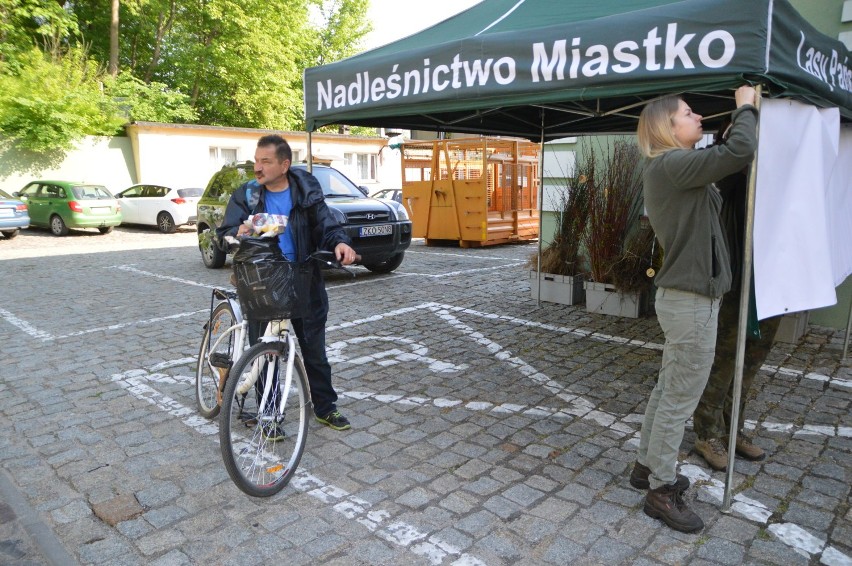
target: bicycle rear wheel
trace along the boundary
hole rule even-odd
[[[217,342],[229,329],[237,323],[233,310],[228,302],[222,302],[215,307],[204,333],[198,356],[195,384],[196,399],[199,413],[206,418],[211,419],[217,416],[220,410],[220,392],[226,380],[229,370],[233,363],[233,355],[235,348],[236,333],[232,330],[228,336]],[[209,352],[211,345],[215,345],[215,351]]]
[[[223,393],[222,412],[219,420],[220,446],[225,466],[232,480],[245,493],[258,497],[266,497],[276,494],[287,485],[298,466],[306,443],[310,405],[309,386],[301,359],[294,355],[291,384],[285,390],[285,378],[290,347],[287,342],[261,342],[251,347],[234,366]],[[262,411],[259,410],[263,390],[268,380],[272,382]],[[253,383],[244,395],[237,390],[243,383]]]

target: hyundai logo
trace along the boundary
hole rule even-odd
[[[366,219],[369,220],[375,220],[376,216],[376,214],[372,213],[367,213],[366,215]]]

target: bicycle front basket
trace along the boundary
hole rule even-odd
[[[309,306],[312,271],[310,264],[276,260],[253,263],[234,262],[237,292],[241,308],[246,319],[251,320],[276,320],[304,317]]]

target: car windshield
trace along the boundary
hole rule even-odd
[[[93,185],[80,185],[72,187],[72,191],[75,199],[82,200],[111,199],[114,198],[105,187]]]
[[[12,199],[13,197],[4,191],[0,190],[0,198],[8,199]]]
[[[203,192],[203,188],[185,188],[183,189],[178,189],[177,191],[180,197],[185,197],[183,198],[192,197],[198,197],[202,196]]]
[[[364,198],[363,194],[354,183],[341,173],[335,169],[331,168],[314,166],[312,173],[319,181],[323,189],[324,196],[329,197]]]

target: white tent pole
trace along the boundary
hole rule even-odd
[[[541,110],[541,123],[540,146],[539,169],[539,180],[538,201],[537,205],[539,218],[539,228],[538,247],[536,276],[537,280],[537,307],[541,306],[542,277],[541,273],[543,228],[543,209],[542,205],[543,197],[544,161],[545,157],[545,125],[544,110]]]
[[[312,157],[312,132],[307,130],[307,171],[312,173],[313,158]]]
[[[850,310],[847,318],[847,322],[842,359],[845,360],[847,356],[850,339],[850,331],[852,331],[852,298],[850,298]]]
[[[728,457],[725,486],[723,501],[721,510],[724,514],[730,512],[736,441],[738,427],[745,349],[753,259],[753,238],[756,183],[758,154],[756,153],[750,167],[747,190],[747,195],[744,240],[740,282],[740,303],[732,403],[728,445]],[[759,112],[762,93],[762,85],[756,85],[755,105]],[[755,135],[759,141],[759,124]]]

